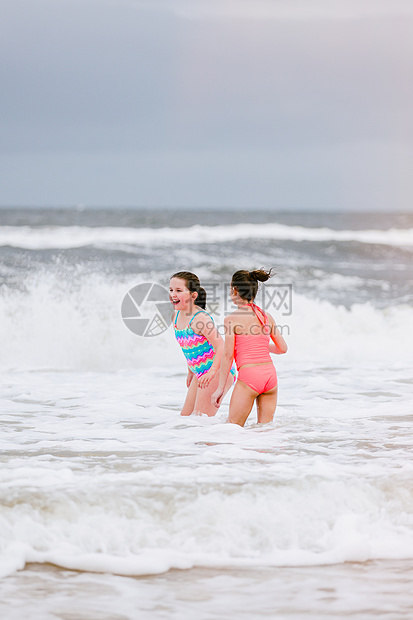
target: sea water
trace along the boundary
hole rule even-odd
[[[0,422],[0,615],[6,619],[122,620],[162,618],[376,618],[410,618],[413,613],[413,215],[213,212],[80,209],[3,209],[0,213]],[[170,275],[179,269],[197,272],[209,292],[210,310],[220,330],[231,307],[226,288],[235,269],[273,267],[276,274],[259,293],[282,330],[290,348],[286,356],[274,356],[279,379],[279,401],[274,422],[258,426],[254,409],[244,429],[227,423],[229,394],[215,418],[179,416],[185,394],[186,364],[167,320],[160,333],[145,337],[132,332],[122,320],[122,301],[133,288],[148,282],[167,288]]]

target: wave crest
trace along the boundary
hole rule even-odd
[[[57,369],[104,370],[147,366],[170,365],[185,369],[185,360],[176,342],[170,327],[163,333],[153,338],[138,337],[127,329],[121,318],[121,304],[126,293],[137,282],[124,283],[112,282],[103,276],[93,275],[68,282],[55,275],[41,274],[27,282],[25,291],[3,288],[0,297],[0,369],[51,368]],[[285,358],[290,364],[297,360],[317,360],[322,363],[343,363],[356,364],[361,361],[388,361],[411,360],[410,336],[413,332],[413,309],[405,305],[377,309],[368,303],[352,305],[349,309],[326,301],[295,294],[292,315],[286,317],[274,315],[289,345],[289,352]],[[217,317],[216,323],[222,334],[223,317]]]
[[[317,242],[331,241],[346,242],[352,241],[368,244],[381,244],[393,246],[408,247],[413,246],[413,229],[363,230],[335,230],[327,228],[310,228],[272,223],[265,224],[239,224],[228,226],[205,226],[197,225],[185,228],[133,228],[60,226],[52,227],[0,227],[0,246],[9,246],[30,249],[64,249],[90,246],[127,245],[136,244],[146,246],[155,244],[164,245],[180,243],[191,244],[207,244],[248,239],[266,239]]]

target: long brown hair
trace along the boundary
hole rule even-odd
[[[170,277],[174,278],[178,278],[184,280],[189,291],[197,293],[196,305],[204,309],[206,308],[206,301],[207,295],[205,289],[201,287],[199,278],[191,272],[183,271],[175,273]]]
[[[239,296],[249,302],[253,301],[257,294],[258,290],[258,281],[265,282],[272,276],[272,269],[269,271],[265,271],[264,269],[254,270],[255,271],[240,270],[234,273],[232,277],[231,284],[232,287],[237,289]]]

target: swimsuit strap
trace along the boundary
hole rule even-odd
[[[251,308],[259,321],[263,326],[267,326],[268,324],[268,318],[265,312],[258,306],[254,303],[252,302],[248,304]]]
[[[196,312],[191,319],[188,324],[188,328],[189,328],[192,322],[196,315],[200,313],[204,313],[208,315],[211,319],[213,322],[213,319],[211,315],[207,312],[205,310],[201,310],[197,312]]]
[[[189,322],[187,327],[184,329],[188,329],[196,315],[202,312],[208,315],[211,319],[213,322],[213,317],[207,312],[205,310],[201,310],[197,312],[193,315],[193,316]],[[175,318],[174,325],[176,328],[178,316],[180,311],[178,311]]]

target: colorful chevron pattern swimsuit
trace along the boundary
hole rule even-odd
[[[212,318],[207,312],[202,310],[194,314],[186,328],[182,329],[178,329],[176,325],[179,313],[178,310],[174,323],[176,339],[181,347],[187,362],[189,368],[193,373],[199,377],[208,372],[213,363],[215,355],[215,351],[213,347],[204,335],[195,333],[191,326],[191,324],[197,314],[203,312]],[[235,377],[235,369],[231,368],[231,374]]]

